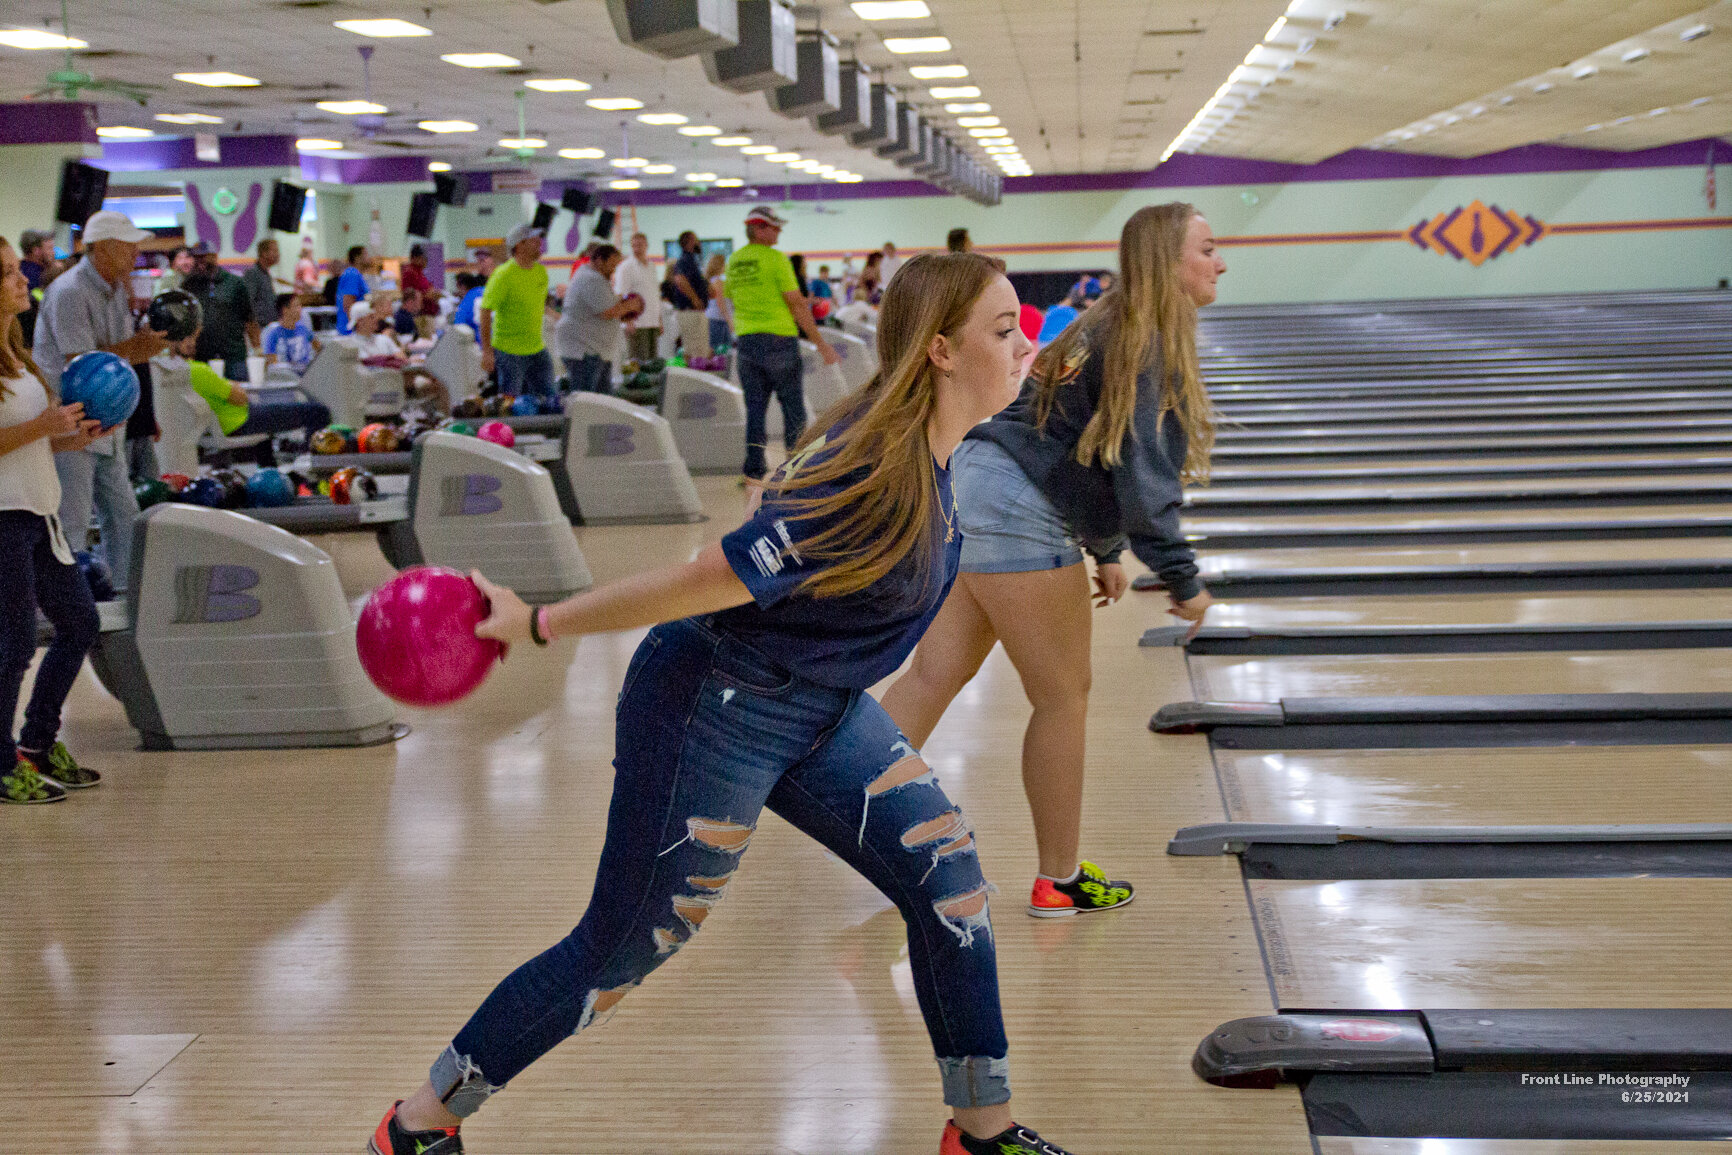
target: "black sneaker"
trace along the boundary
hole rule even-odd
[[[1134,889],[1128,881],[1109,879],[1099,867],[1089,861],[1079,863],[1079,873],[1073,882],[1058,883],[1046,878],[1037,878],[1032,889],[1028,912],[1035,917],[1061,917],[1116,909],[1130,903],[1134,896]]]
[[[67,789],[80,789],[98,786],[102,777],[97,771],[80,766],[62,741],[57,741],[47,752],[38,752],[19,749],[20,757],[32,763],[43,778],[49,779]]]
[[[65,789],[55,782],[45,778],[39,773],[34,763],[20,755],[11,773],[0,776],[0,803],[25,804],[37,804],[64,801],[67,795]]]
[[[1014,1123],[1003,1132],[988,1139],[976,1139],[964,1133],[953,1120],[946,1124],[941,1140],[940,1155],[1073,1155],[1065,1149],[1043,1139],[1032,1130]]]
[[[458,1128],[444,1128],[414,1132],[406,1131],[398,1122],[397,1113],[403,1101],[397,1101],[385,1114],[369,1143],[368,1150],[372,1155],[462,1155],[463,1149]]]

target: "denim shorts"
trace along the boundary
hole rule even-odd
[[[951,455],[952,480],[958,508],[957,521],[963,536],[960,570],[975,573],[1031,572],[1068,567],[1082,562],[1083,552],[1064,519],[1006,451],[993,442],[965,439]]]

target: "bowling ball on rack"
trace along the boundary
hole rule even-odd
[[[475,637],[474,629],[489,613],[487,600],[468,577],[453,569],[426,566],[408,568],[374,592],[363,607],[356,625],[356,647],[363,670],[382,693],[401,703],[421,707],[445,705],[465,697],[479,686],[505,651],[500,642]]]
[[[174,496],[180,494],[191,480],[190,476],[180,473],[166,473],[160,478]]]
[[[133,488],[136,501],[141,511],[161,502],[171,500],[174,493],[165,482],[158,480],[147,480],[136,484]]]
[[[192,480],[180,491],[178,498],[181,502],[213,508],[222,508],[224,499],[224,487],[212,477],[200,477]]]
[[[122,425],[131,415],[139,402],[140,386],[136,371],[119,354],[103,351],[91,351],[73,358],[64,368],[59,386],[61,404],[82,403],[85,418],[97,420],[104,429]]]
[[[293,503],[295,496],[295,488],[288,476],[273,468],[263,468],[254,472],[246,483],[246,488],[249,506],[257,508],[270,508],[286,506]]]
[[[494,417],[509,414],[511,406],[516,400],[515,395],[501,393],[486,399],[483,403],[483,415]]]
[[[318,455],[335,455],[345,452],[347,443],[345,435],[335,427],[327,427],[314,432],[309,441],[312,452]]]
[[[347,466],[335,471],[329,479],[329,495],[332,503],[342,505],[351,504],[355,495],[351,489],[362,470],[357,467]]]
[[[230,509],[242,509],[249,505],[248,485],[246,477],[236,469],[222,469],[213,472],[210,478],[221,487],[221,508]]]
[[[518,396],[514,399],[509,411],[509,415],[516,416],[531,416],[538,415],[541,411],[541,399],[534,395],[527,394]]]
[[[397,451],[400,443],[400,433],[396,428],[382,423],[372,423],[363,427],[358,436],[359,448],[362,453],[388,453]]]
[[[514,430],[502,421],[495,420],[484,423],[475,433],[478,438],[509,449],[514,447],[516,440]]]
[[[541,398],[541,411],[542,415],[563,416],[565,412],[565,398],[561,395],[545,396]]]
[[[440,425],[443,431],[462,435],[473,436],[478,432],[476,423],[468,421],[451,421]]]
[[[483,408],[483,401],[479,398],[467,398],[453,406],[452,416],[459,418],[468,419],[478,418],[484,415]]]
[[[169,341],[179,341],[193,335],[202,326],[202,309],[197,297],[183,290],[173,289],[157,295],[152,300],[146,314],[148,327],[161,334]]]

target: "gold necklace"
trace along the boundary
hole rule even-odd
[[[935,488],[940,498],[939,512],[947,525],[946,544],[955,540],[955,531],[954,518],[959,512],[953,490],[950,511],[947,515],[942,506],[942,491],[935,480]]]

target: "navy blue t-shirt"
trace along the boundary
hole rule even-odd
[[[790,517],[789,499],[825,496],[851,484],[844,480],[785,493],[767,493],[756,515],[721,540],[729,565],[752,594],[755,602],[713,615],[715,625],[769,655],[793,673],[809,681],[838,688],[865,689],[894,672],[911,653],[940,608],[958,573],[962,536],[959,530],[948,540],[944,514],[955,520],[950,471],[936,470],[940,514],[934,515],[934,546],[924,567],[912,552],[874,585],[845,596],[815,598],[797,588],[821,567],[800,556],[799,544],[833,523],[829,519]],[[821,450],[821,442],[806,452]]]

